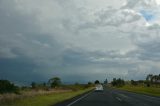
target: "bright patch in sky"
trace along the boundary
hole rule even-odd
[[[160,5],[160,0],[156,0],[157,4]]]
[[[142,15],[146,20],[147,21],[151,21],[155,19],[155,16],[153,12],[149,11],[141,10],[140,12]]]

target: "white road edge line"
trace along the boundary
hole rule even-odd
[[[93,92],[94,91],[88,93],[76,100],[67,105],[68,106],[70,106],[74,104],[87,96],[91,93]]]
[[[115,98],[121,102],[122,100],[118,97]]]

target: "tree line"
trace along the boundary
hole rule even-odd
[[[93,86],[96,84],[102,84],[99,80],[95,80],[95,82],[94,83],[90,82],[89,82],[86,84],[82,84],[76,83],[72,85],[67,85],[63,84],[61,78],[57,77],[52,77],[54,78],[50,78],[47,82],[41,83],[32,82],[30,86],[24,86],[20,87],[15,85],[16,84],[9,82],[11,81],[5,80],[0,80],[0,94],[5,93],[16,93],[18,94],[20,90],[34,89],[35,90],[49,90],[53,88],[65,88],[74,90],[81,89]],[[116,79],[118,78],[113,78],[113,79],[110,84],[113,86],[120,87],[124,86],[124,85],[129,83],[130,84],[134,86],[140,85],[144,85],[148,87],[153,86],[158,86],[156,85],[160,86],[160,74],[158,75],[148,74],[150,75],[147,75],[145,80],[140,80],[136,81],[134,80],[126,81],[120,78]],[[103,84],[108,84],[108,80],[106,79]]]
[[[158,75],[149,74],[147,75],[145,80],[141,80],[135,81],[136,80],[124,81],[123,79],[119,78],[118,79],[114,78],[113,79],[111,82],[112,87],[113,86],[120,87],[124,86],[124,85],[129,83],[130,84],[134,86],[141,85],[148,86],[146,87],[155,86],[160,86],[160,74]]]
[[[68,89],[75,90],[84,89],[95,85],[93,84],[95,83],[89,82],[86,84],[81,84],[77,83],[68,85],[63,84],[61,78],[57,77],[52,77],[54,78],[50,78],[47,82],[41,83],[32,82],[30,85],[31,86],[23,86],[21,87],[17,86],[13,83],[8,80],[0,80],[0,94],[7,93],[14,93],[19,94],[20,92],[20,90],[36,90],[36,91],[40,90],[44,90],[59,89]]]

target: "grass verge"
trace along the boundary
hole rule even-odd
[[[126,85],[117,89],[124,90],[136,93],[144,94],[154,96],[160,96],[160,88],[152,87],[136,86]]]
[[[53,105],[59,102],[61,102],[65,100],[70,99],[74,97],[84,93],[91,90],[91,88],[88,89],[76,91],[72,91],[60,93],[55,93],[43,95],[39,95],[28,98],[20,99],[14,101],[9,103],[0,104],[0,106],[48,106]]]

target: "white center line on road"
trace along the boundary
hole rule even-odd
[[[129,98],[129,97],[123,94],[117,94],[120,96],[124,98]]]
[[[116,98],[117,100],[121,102],[123,100],[121,98],[117,97]]]
[[[93,91],[89,93],[88,93],[76,100],[67,105],[67,106],[71,106],[72,105],[84,98],[93,92]]]

